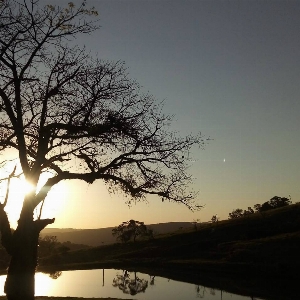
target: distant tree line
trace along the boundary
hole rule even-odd
[[[39,242],[38,253],[40,258],[48,256],[54,254],[65,253],[69,251],[70,249],[74,250],[83,248],[89,246],[83,245],[72,244],[71,242],[62,242],[64,243],[58,242],[58,241],[56,236],[51,236],[47,235],[39,238]],[[1,244],[0,247],[0,270],[6,269],[8,267],[11,257],[5,250]]]
[[[89,248],[89,246],[81,244],[74,244],[69,241],[65,242],[58,242],[57,236],[53,236],[47,235],[39,238],[39,245],[38,250],[39,256],[40,258],[55,254],[62,254],[67,252],[71,250],[78,250],[80,249]]]
[[[252,209],[250,206],[247,210],[245,210],[238,208],[232,211],[229,215],[228,219],[234,219],[247,216],[254,213],[259,212],[261,213],[267,211],[278,208],[287,206],[291,204],[292,202],[290,197],[288,198],[284,197],[274,196],[274,197],[269,200],[270,201],[265,202],[262,204],[255,204]]]

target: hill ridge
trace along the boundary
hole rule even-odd
[[[106,228],[86,229],[62,228],[45,228],[41,233],[41,237],[48,235],[55,235],[59,242],[65,242],[69,241],[76,244],[83,244],[94,247],[99,246],[104,244],[106,245],[111,244],[116,242],[116,238],[112,234],[112,229],[116,227],[104,227]],[[185,228],[192,227],[191,222],[166,222],[164,223],[159,223],[146,225],[148,228],[153,230],[155,234],[163,234],[176,231]]]

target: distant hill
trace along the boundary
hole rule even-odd
[[[61,228],[46,228],[41,232],[41,236],[49,235],[56,236],[59,242],[65,242],[69,241],[75,244],[84,244],[90,246],[97,246],[111,244],[116,242],[116,238],[112,234],[112,229],[115,227],[107,227],[109,228],[91,229],[83,229]],[[153,230],[155,235],[159,234],[163,234],[176,231],[179,231],[185,228],[188,228],[192,226],[191,222],[170,222],[168,223],[163,223],[153,224],[147,225],[148,228]]]
[[[45,228],[44,230],[43,228],[43,233],[48,234],[49,232],[49,234],[53,232],[70,232],[82,230],[82,229],[66,228]]]

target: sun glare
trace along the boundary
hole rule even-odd
[[[10,184],[8,201],[5,210],[7,214],[12,227],[16,228],[19,217],[24,199],[25,196],[34,189],[34,186],[28,182],[23,178],[12,178]],[[66,187],[64,183],[60,183],[55,186],[52,189],[48,194],[45,200],[42,211],[41,218],[52,218],[56,217],[57,213],[63,208],[64,200],[67,196],[67,191]],[[40,181],[37,187],[37,192],[45,184],[47,180],[50,176],[50,174],[42,174]],[[7,181],[4,181],[1,187],[1,202],[3,203],[5,197],[7,185]],[[35,218],[39,216],[40,212],[40,205],[35,209],[34,216]]]
[[[25,180],[19,180],[21,181],[20,184],[20,189],[23,191],[24,195],[28,194],[30,192],[34,189],[34,186]]]
[[[13,178],[10,183],[9,191],[9,195],[7,203],[5,210],[7,213],[12,226],[16,228],[17,221],[19,217],[22,206],[23,200],[24,200],[24,196],[28,193],[33,189],[33,186],[29,183],[23,179]],[[6,194],[6,189],[7,187],[5,182],[4,186],[4,190]],[[6,197],[5,196],[2,192],[2,197]]]

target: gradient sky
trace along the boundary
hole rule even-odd
[[[193,188],[199,191],[198,202],[206,206],[200,212],[192,213],[182,205],[164,202],[153,196],[147,202],[127,207],[121,194],[109,195],[101,181],[90,186],[78,181],[62,185],[63,191],[59,188],[53,191],[45,205],[45,217],[57,217],[52,227],[94,228],[114,226],[129,219],[143,220],[146,224],[175,221],[211,220],[213,213],[226,220],[230,211],[236,208],[243,208],[267,201],[275,195],[287,197],[291,195],[293,203],[299,201],[300,153],[299,115],[300,111],[300,34],[300,1],[186,1],[167,0],[153,1],[135,0],[87,1],[88,6],[95,6],[99,12],[101,29],[91,35],[77,40],[78,44],[83,45],[104,60],[120,60],[126,63],[130,76],[138,81],[145,91],[149,91],[159,100],[165,100],[165,113],[175,115],[175,121],[171,128],[182,135],[201,131],[205,136],[214,139],[206,145],[206,150],[194,149],[192,154],[195,159],[190,170],[195,178]],[[55,4],[69,1],[51,1]]]

